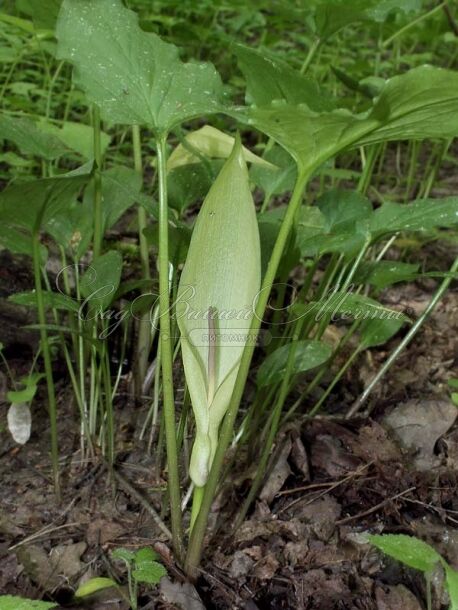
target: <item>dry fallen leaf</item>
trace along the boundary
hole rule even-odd
[[[395,586],[391,586],[384,589],[377,586],[376,593],[377,610],[396,610],[400,609],[405,610],[421,610],[422,606],[412,592],[402,585]]]
[[[458,414],[458,410],[451,402],[443,400],[429,400],[425,401],[411,400],[398,406],[384,419],[384,423],[393,431],[404,447],[415,451],[414,464],[418,470],[425,471],[437,464],[437,459],[434,453],[434,448],[437,441],[442,435],[446,433],[453,424]]]
[[[288,457],[291,451],[291,440],[287,439],[284,444],[273,468],[269,475],[267,480],[262,489],[260,494],[260,498],[270,504],[276,495],[281,489],[286,480],[291,474],[291,470],[288,463]]]
[[[250,571],[255,563],[253,559],[247,555],[244,551],[236,551],[233,556],[229,571],[230,577],[234,579],[239,579],[246,576]]]
[[[168,577],[163,577],[160,582],[160,591],[165,601],[178,607],[182,610],[205,610],[205,606],[202,602],[200,597],[195,588],[191,583],[187,582],[186,583],[172,582]]]

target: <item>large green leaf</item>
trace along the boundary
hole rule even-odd
[[[360,222],[353,231],[334,234],[332,233],[326,233],[303,239],[298,229],[297,243],[302,257],[314,257],[321,256],[328,253],[337,253],[344,254],[347,259],[356,255],[369,241],[370,237],[366,225]]]
[[[402,326],[405,320],[404,316],[398,319],[394,318],[380,319],[380,318],[365,320],[360,327],[360,336],[359,349],[364,350],[384,344],[396,334]]]
[[[124,166],[114,166],[102,172],[102,199],[103,231],[110,229],[119,219],[135,202],[139,200],[142,184],[142,179],[139,173],[132,169]],[[94,194],[94,184],[92,183],[85,189],[84,201],[87,205],[88,209],[92,209]]]
[[[61,0],[22,0],[20,6],[21,10],[25,11],[32,16],[33,21],[36,28],[53,30],[55,26],[61,3]]]
[[[32,243],[29,234],[16,229],[9,225],[0,223],[0,245],[14,254],[23,254],[32,256]],[[41,259],[44,263],[47,258],[47,249],[41,245],[40,247]]]
[[[355,282],[360,283],[366,283],[381,289],[398,282],[414,280],[418,275],[418,270],[421,265],[387,260],[382,260],[375,262],[363,262],[359,265],[357,273],[355,275]]]
[[[86,93],[89,99],[100,107],[103,117],[116,123],[148,125],[158,133],[164,133],[182,122],[205,114],[217,112],[221,109],[223,98],[222,84],[219,76],[212,64],[180,61],[176,47],[161,40],[157,35],[143,31],[139,26],[137,15],[123,6],[121,0],[64,0],[57,24],[58,54],[60,58],[69,60],[75,66],[74,75],[76,82]]]
[[[205,484],[216,448],[219,425],[227,409],[234,385],[242,353],[247,342],[254,304],[260,285],[260,251],[258,225],[250,189],[248,173],[239,139],[231,155],[223,167],[206,198],[198,215],[178,290],[176,313],[181,334],[184,367],[196,421],[196,438],[192,454],[190,472],[192,479],[198,487]]]
[[[271,163],[276,167],[267,167],[256,165],[251,166],[250,175],[255,184],[264,190],[266,200],[268,200],[274,195],[293,190],[297,175],[297,167],[290,155],[281,147],[276,144],[264,154],[263,158]]]
[[[368,199],[356,192],[351,191],[331,190],[317,200],[316,206],[302,208],[296,225],[297,235],[297,244],[303,257],[318,256],[328,253],[338,252],[351,256],[358,252],[370,240],[369,227],[369,220],[372,214],[372,206]]]
[[[375,235],[380,235],[402,231],[427,231],[439,227],[450,227],[458,225],[458,197],[448,197],[441,199],[430,199],[418,200],[408,204],[399,204],[391,202],[387,202],[375,211],[371,220],[370,225],[371,232]]]
[[[77,313],[79,309],[79,303],[67,295],[57,292],[43,291],[43,299],[45,307],[74,312]],[[37,307],[37,299],[35,290],[30,292],[22,292],[11,295],[8,300],[20,305],[35,307]]]
[[[263,53],[238,44],[235,48],[239,66],[247,81],[247,92],[248,102],[261,106],[268,105],[274,100],[283,100],[290,104],[306,103],[313,111],[331,110],[333,105],[330,97],[322,94],[317,84],[313,81],[301,75],[286,64]]]
[[[295,346],[295,352],[292,372],[295,374],[307,371],[320,366],[328,360],[332,353],[332,347],[325,343],[318,341],[308,340],[306,341],[298,341]],[[289,343],[280,347],[271,353],[263,362],[259,368],[257,376],[257,383],[260,387],[280,381],[286,372],[286,368],[290,352],[293,344]]]
[[[258,221],[261,243],[261,262],[262,276],[266,272],[273,248],[277,239],[286,208],[287,207],[283,206],[282,207],[273,209],[258,216]],[[282,277],[287,276],[290,270],[296,265],[300,258],[300,252],[296,245],[296,234],[294,229],[289,246],[284,252],[278,268],[278,275]],[[320,213],[317,208],[313,208],[316,212]]]
[[[355,191],[334,190],[330,190],[316,200],[316,204],[322,213],[325,219],[325,223],[324,230],[328,233],[342,233],[353,230],[360,221],[369,219],[372,214],[372,204],[366,197]]]
[[[75,171],[61,176],[35,180],[23,183],[13,184],[0,193],[0,215],[4,224],[8,226],[18,227],[31,232],[44,205],[46,204],[41,221],[41,225],[45,230],[52,229],[53,220],[61,210],[66,209],[77,196],[83,185],[87,183],[91,175],[92,169],[92,164],[81,167]]]
[[[8,116],[4,114],[0,114],[0,139],[5,139],[13,142],[19,149],[22,153],[37,156],[44,159],[49,160],[57,158],[67,152],[67,148],[61,140],[57,137],[40,129],[34,122],[26,118],[20,118]]]
[[[90,159],[94,157],[93,143],[94,137],[94,132],[92,127],[83,123],[78,123],[70,121],[65,121],[61,127],[43,120],[39,122],[39,128],[44,132],[52,134],[60,140],[65,146],[81,155],[86,159]],[[100,135],[101,143],[101,153],[104,154],[110,142],[111,138],[108,134],[102,131]]]
[[[340,253],[350,256],[355,255],[370,239],[368,219],[372,213],[371,206],[367,199],[356,193],[335,191],[328,193],[317,201],[318,206],[307,206],[302,208],[298,216],[296,242],[302,257],[314,257],[329,253]]]
[[[120,283],[122,268],[122,259],[121,254],[117,251],[111,250],[101,256],[90,266],[81,279],[80,287],[82,296],[86,299],[90,313],[102,312],[112,301]]]
[[[368,21],[384,22],[391,12],[397,11],[408,13],[418,10],[422,4],[422,0],[314,0],[301,0],[307,10],[313,13],[314,28],[316,33],[321,39],[325,40],[343,28],[353,23]]]
[[[441,560],[441,557],[434,548],[417,538],[401,534],[369,535],[369,541],[384,553],[408,566],[426,573],[430,573]]]
[[[371,110],[365,114],[355,115],[343,109],[318,113],[304,105],[274,104],[264,107],[250,109],[247,114],[235,113],[241,118],[245,117],[248,122],[266,133],[290,152],[303,172],[311,172],[328,159],[344,149],[359,145],[391,140],[435,138],[451,138],[458,134],[458,72],[427,66],[422,66],[388,80]]]
[[[359,140],[358,144],[367,144],[390,140],[436,138],[451,138],[458,134],[458,72],[431,66],[422,66],[413,69],[404,74],[395,76],[389,79],[376,101],[369,118],[379,122],[375,129],[369,131],[367,135]]]

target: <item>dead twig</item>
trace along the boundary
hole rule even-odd
[[[363,465],[356,470],[350,473],[345,477],[337,482],[333,483],[326,489],[322,492],[315,496],[304,504],[304,507],[314,502],[324,496],[344,483],[347,482],[361,474],[375,462],[373,460]],[[278,512],[278,515],[286,511],[296,504],[304,499],[300,497],[291,502],[285,507],[281,508]]]
[[[357,514],[336,521],[336,525],[342,525],[350,522],[367,516],[377,511],[381,508],[393,501],[407,494],[416,489],[416,487],[411,487],[399,493],[392,497],[386,499],[374,506],[367,510]]]
[[[128,494],[142,506],[152,518],[155,523],[170,541],[172,538],[172,534],[162,520],[159,515],[144,496],[127,481],[117,470],[113,470],[113,474],[115,478]]]

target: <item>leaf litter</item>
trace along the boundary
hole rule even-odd
[[[288,426],[281,432],[259,500],[237,532],[229,531],[248,479],[245,472],[236,473],[237,488],[232,497],[223,490],[214,505],[213,530],[223,534],[218,544],[209,540],[209,553],[202,569],[202,575],[191,594],[171,558],[169,541],[135,497],[119,487],[114,497],[103,468],[79,462],[74,448],[79,444],[64,386],[59,385],[60,406],[59,433],[64,440],[63,454],[74,456],[66,467],[66,494],[61,508],[55,505],[49,475],[46,421],[35,415],[42,408],[40,396],[32,407],[34,422],[30,441],[19,449],[6,432],[0,462],[2,485],[0,492],[0,586],[2,593],[33,596],[51,595],[62,603],[68,599],[69,591],[91,576],[106,573],[106,562],[112,549],[122,546],[135,549],[147,545],[157,548],[169,573],[169,583],[146,595],[155,608],[213,608],[268,608],[418,610],[424,597],[423,583],[413,574],[383,558],[366,543],[366,533],[400,532],[415,535],[433,545],[456,569],[458,565],[458,509],[457,492],[458,437],[454,411],[447,399],[446,382],[453,374],[457,302],[455,293],[450,293],[383,383],[370,417],[360,416],[348,421],[323,417]],[[160,513],[160,490],[165,482],[141,447],[131,445],[132,429],[127,424],[119,438],[122,474]],[[364,389],[364,378],[377,370],[386,355],[382,346],[358,368],[351,369],[331,399],[330,411],[338,413]],[[91,610],[126,607],[113,591],[96,598]],[[399,298],[414,304],[428,300],[418,283],[414,292],[399,287]],[[132,423],[139,415],[129,403],[123,406],[123,420]],[[408,421],[415,419],[414,434]]]

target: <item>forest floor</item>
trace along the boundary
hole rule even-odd
[[[395,342],[364,357],[351,369],[326,407],[334,415],[299,421],[281,431],[271,468],[255,508],[235,534],[229,530],[249,484],[250,472],[237,472],[230,488],[224,488],[215,503],[201,576],[195,588],[187,584],[173,562],[169,543],[141,503],[118,478],[114,487],[99,456],[82,460],[77,419],[65,378],[58,379],[59,407],[59,431],[63,488],[62,503],[56,503],[51,482],[48,423],[44,395],[33,406],[34,424],[31,440],[23,447],[16,446],[4,429],[0,434],[0,593],[51,599],[71,609],[72,590],[82,579],[110,572],[124,578],[118,566],[110,564],[109,553],[113,548],[153,546],[160,555],[170,575],[156,591],[146,593],[141,600],[144,608],[190,608],[228,609],[419,610],[424,607],[425,593],[421,575],[383,558],[365,541],[365,532],[399,532],[415,535],[432,544],[458,570],[458,428],[447,382],[456,370],[458,331],[458,292],[449,292],[369,401],[370,411],[345,420],[340,415],[345,413],[380,366]],[[136,440],[148,408],[129,401],[119,401],[116,414],[118,426],[116,471],[160,513],[165,481],[156,469],[156,458],[148,456],[147,441]],[[414,317],[425,309],[435,283],[429,279],[387,290],[384,302],[400,305]],[[93,610],[128,608],[114,591],[103,592],[89,607]],[[19,375],[30,360],[18,343],[9,355],[10,365]],[[440,606],[441,573],[433,581],[437,610]]]

